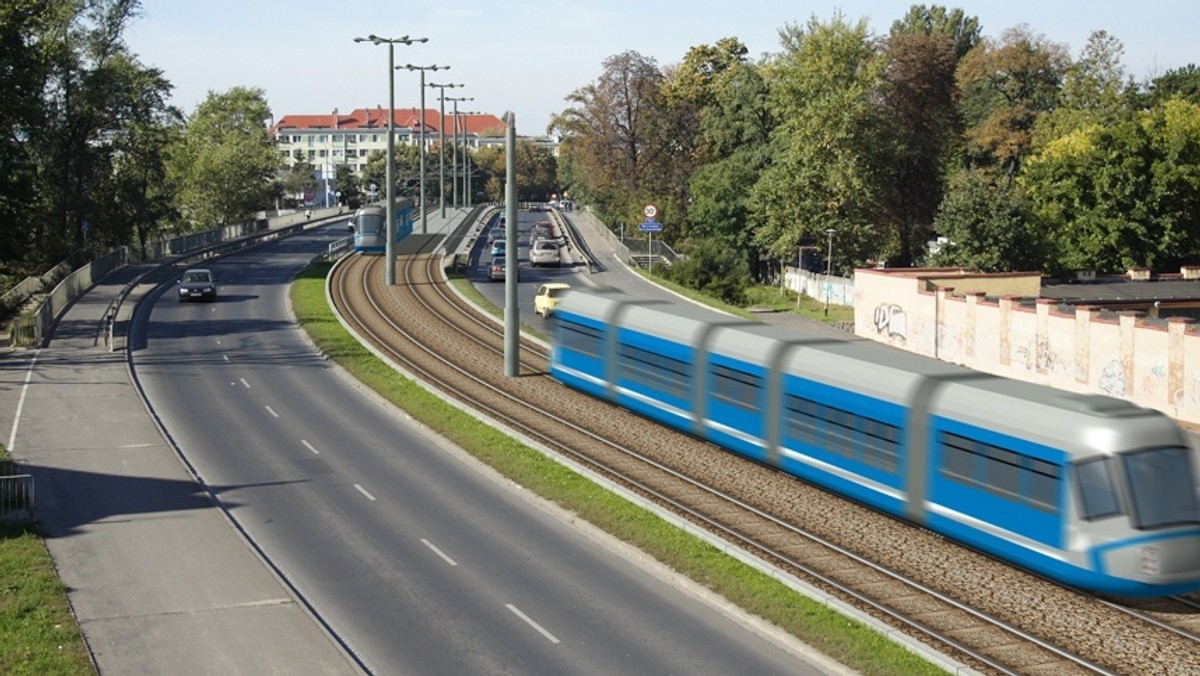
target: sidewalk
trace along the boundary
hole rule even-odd
[[[132,265],[109,276],[73,304],[60,321],[46,349],[0,352],[0,413],[13,423],[7,439],[11,456],[27,464],[37,483],[37,520],[100,673],[125,674],[352,674],[361,672],[295,598],[197,483],[158,429],[131,384],[124,352],[109,353],[103,343],[102,317],[119,290],[156,264]]]

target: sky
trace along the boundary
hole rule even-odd
[[[566,96],[599,78],[605,58],[630,50],[654,59],[660,67],[679,63],[690,47],[737,36],[755,58],[781,51],[777,31],[788,24],[805,25],[812,16],[826,23],[839,11],[850,20],[865,18],[874,34],[883,34],[916,3],[877,0],[795,3],[784,0],[657,0],[589,2],[577,0],[521,0],[512,4],[466,0],[442,3],[345,0],[318,2],[311,0],[142,0],[141,15],[126,28],[126,43],[144,65],[159,68],[175,87],[172,102],[190,115],[209,92],[223,92],[237,86],[262,88],[276,120],[287,114],[325,114],[388,105],[388,47],[352,41],[368,36],[428,38],[428,43],[395,46],[395,65],[450,66],[448,71],[426,72],[426,82],[464,84],[462,88],[446,89],[446,95],[474,98],[459,103],[459,112],[515,113],[519,135],[543,135],[552,116],[567,108]],[[1007,29],[1023,23],[1052,41],[1064,44],[1075,59],[1093,31],[1104,30],[1124,43],[1126,73],[1141,81],[1200,61],[1200,3],[1193,0],[1091,1],[1029,0],[940,3],[979,18],[984,36],[998,37]],[[420,106],[420,73],[401,70],[395,72],[396,108]],[[426,108],[437,109],[439,89],[426,89]]]

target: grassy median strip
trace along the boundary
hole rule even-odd
[[[945,672],[870,629],[796,593],[779,582],[725,554],[700,539],[683,532],[652,513],[629,502],[444,401],[395,372],[358,343],[338,322],[324,296],[324,281],[331,264],[317,264],[300,274],[292,288],[292,304],[299,322],[320,348],[341,366],[422,423],[519,484],[645,552],[672,569],[709,588],[744,609],[771,622],[835,660],[865,674],[939,674]]]
[[[44,542],[30,523],[11,520],[0,514],[0,674],[37,676],[58,674],[67,675],[91,674],[95,672],[67,598],[65,585],[59,580]],[[4,449],[0,447],[0,461],[7,457]]]

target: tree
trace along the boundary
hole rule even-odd
[[[772,134],[772,151],[775,157],[751,192],[750,211],[754,215],[755,243],[780,259],[789,258],[803,241],[825,240],[828,228],[836,229],[839,244],[833,265],[842,270],[873,255],[878,236],[870,230],[880,193],[873,179],[872,150],[875,146],[878,108],[875,99],[884,63],[868,32],[865,19],[851,25],[839,13],[826,25],[812,18],[806,27],[790,26],[780,33],[786,51],[767,67],[773,115],[781,121]]]
[[[943,6],[913,5],[905,17],[893,23],[890,32],[893,37],[904,34],[930,36],[941,35],[950,40],[956,62],[960,60],[979,43],[981,32],[981,26],[977,17],[967,17],[961,9],[948,10]]]
[[[0,103],[0,126],[5,132],[0,147],[0,221],[4,234],[0,255],[6,265],[37,268],[56,261],[85,246],[96,248],[126,243],[137,237],[144,242],[170,212],[171,183],[163,181],[163,150],[172,139],[180,115],[165,103],[171,87],[158,70],[141,65],[124,44],[122,32],[140,8],[137,0],[95,0],[88,2],[5,2],[0,8],[0,70],[5,76],[5,97]]]
[[[281,173],[280,188],[286,200],[293,204],[303,204],[304,196],[310,193],[314,194],[318,188],[318,184],[315,167],[303,157],[301,151],[297,150],[295,163]]]
[[[270,181],[281,161],[269,137],[264,122],[271,115],[262,89],[236,87],[224,93],[211,92],[189,119],[184,137],[172,152],[170,164],[172,177],[180,185],[179,199],[184,217],[196,228],[218,227],[248,220],[269,202]]]
[[[1039,116],[1055,107],[1069,61],[1065,47],[1033,33],[1028,26],[1022,25],[1005,31],[998,41],[983,39],[959,64],[956,81],[964,93],[963,110],[968,127],[966,132],[976,166],[998,165],[1011,182],[1020,172],[1022,160],[1031,151],[1033,130]]]
[[[1131,114],[1113,124],[1092,123],[1050,142],[1040,154],[1031,157],[1021,180],[1046,231],[1053,233],[1054,261],[1064,270],[1089,269],[1120,273],[1132,267],[1163,267],[1194,259],[1200,248],[1200,107],[1174,98],[1145,113]]]
[[[37,266],[39,243],[34,240],[36,225],[45,215],[37,184],[39,163],[35,141],[45,116],[44,84],[50,77],[51,62],[46,58],[48,50],[43,42],[56,24],[62,21],[51,2],[23,3],[0,2],[0,70],[4,79],[4,96],[0,98],[0,187],[0,263],[6,271],[22,274]]]
[[[879,193],[877,226],[890,241],[889,248],[896,253],[894,264],[908,267],[931,235],[933,218],[942,199],[947,151],[959,126],[955,108],[956,92],[954,76],[956,61],[952,40],[942,33],[925,34],[901,33],[892,34],[885,43],[885,54],[888,61],[880,90],[879,139],[874,156],[877,160],[875,172]]]
[[[411,197],[419,194],[419,184],[420,150],[417,145],[396,145],[393,151],[395,164],[394,168],[395,192],[397,196]],[[367,186],[373,185],[377,186],[377,199],[383,199],[386,189],[386,153],[382,151],[373,151],[369,154],[363,174],[363,184]]]
[[[703,142],[712,159],[691,173],[689,189],[693,201],[687,215],[687,235],[703,241],[712,241],[742,253],[749,260],[759,259],[750,221],[749,198],[751,191],[773,159],[769,142],[776,123],[768,105],[769,91],[759,68],[753,64],[737,63],[723,71],[714,84],[716,91],[714,99],[702,112]]]
[[[1200,69],[1194,63],[1183,67],[1171,70],[1156,78],[1150,83],[1146,101],[1139,107],[1149,108],[1161,102],[1177,96],[1194,104],[1200,104]]]
[[[751,281],[750,270],[747,260],[737,251],[729,248],[714,240],[702,240],[686,257],[667,269],[665,276],[672,281],[735,305],[743,304],[746,299],[745,292]]]
[[[597,81],[573,92],[566,99],[573,105],[554,118],[550,127],[572,140],[567,149],[587,192],[596,201],[601,217],[610,220],[625,218],[639,210],[652,195],[649,183],[654,177],[653,158],[657,157],[651,143],[657,136],[653,128],[662,109],[661,88],[663,77],[654,60],[631,50],[608,58],[603,63],[604,70]]]
[[[963,171],[952,179],[935,220],[935,229],[947,239],[936,254],[930,256],[926,264],[937,266],[959,266],[979,272],[1004,272],[1042,269],[1045,259],[1044,231],[1032,217],[1029,204],[1016,186],[992,169]]]
[[[345,164],[337,164],[336,169],[335,184],[337,192],[341,193],[339,199],[339,204],[344,205],[352,209],[357,209],[362,203],[363,186],[362,181],[355,170]]]

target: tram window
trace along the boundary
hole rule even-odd
[[[602,341],[600,331],[594,328],[570,322],[560,321],[559,326],[562,332],[562,344],[565,349],[576,352],[595,358],[602,358],[601,349]]]
[[[679,397],[688,397],[691,391],[691,366],[683,361],[660,355],[643,349],[621,344],[618,349],[618,365],[624,377],[660,391]]]
[[[724,366],[714,365],[711,370],[714,377],[713,397],[726,403],[750,411],[756,411],[759,407],[761,384],[761,378]]]
[[[1076,483],[1079,489],[1083,519],[1096,519],[1111,516],[1120,513],[1108,463],[1105,457],[1075,464]]]
[[[898,427],[878,420],[857,415],[847,411],[793,395],[788,395],[785,412],[787,431],[791,438],[890,472],[895,471],[898,461],[900,434]]]

